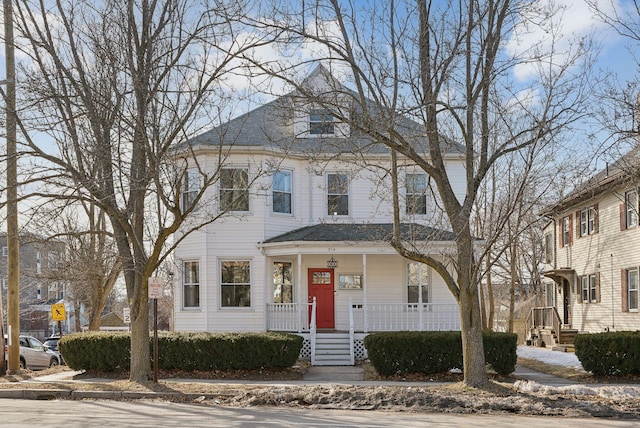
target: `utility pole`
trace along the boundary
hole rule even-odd
[[[3,0],[4,12],[6,77],[6,141],[7,163],[7,236],[8,258],[7,268],[8,280],[8,296],[7,301],[9,345],[8,350],[8,372],[13,373],[19,371],[19,338],[20,330],[19,307],[20,303],[19,288],[19,251],[18,228],[17,191],[17,174],[16,99],[15,62],[13,24],[13,0]]]

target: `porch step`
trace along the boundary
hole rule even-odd
[[[318,333],[316,337],[315,350],[315,365],[320,366],[341,366],[352,365],[351,361],[349,335],[346,333]]]

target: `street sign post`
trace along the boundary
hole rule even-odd
[[[157,300],[163,296],[164,292],[162,279],[159,277],[150,277],[148,280],[148,297],[153,300],[154,314],[154,356],[153,354],[154,363],[153,380],[156,384],[158,380],[158,343],[157,320],[158,313],[157,308]]]

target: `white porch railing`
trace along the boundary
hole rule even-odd
[[[355,331],[369,332],[374,331],[435,331],[460,330],[459,308],[457,304],[442,304],[430,303],[421,305],[401,303],[386,303],[380,304],[354,305]],[[366,308],[366,325],[364,314]]]
[[[312,303],[267,303],[267,331],[302,332],[309,332],[310,328],[309,323],[309,313]]]
[[[349,330],[359,332],[394,331],[433,331],[460,330],[459,308],[457,304],[446,304],[430,303],[421,305],[401,303],[368,304],[356,303],[350,303],[351,308],[349,316]],[[310,332],[309,315],[311,303],[292,303],[288,304],[280,303],[275,304],[269,303],[267,307],[267,330],[272,331],[301,332]]]

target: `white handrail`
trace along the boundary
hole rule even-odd
[[[349,297],[349,335],[350,357],[350,363],[352,366],[355,362],[354,338],[354,327],[353,306],[352,299],[353,298]]]
[[[315,359],[316,337],[316,296],[313,297],[312,305],[310,325],[310,334],[311,356],[311,365],[315,365]]]

